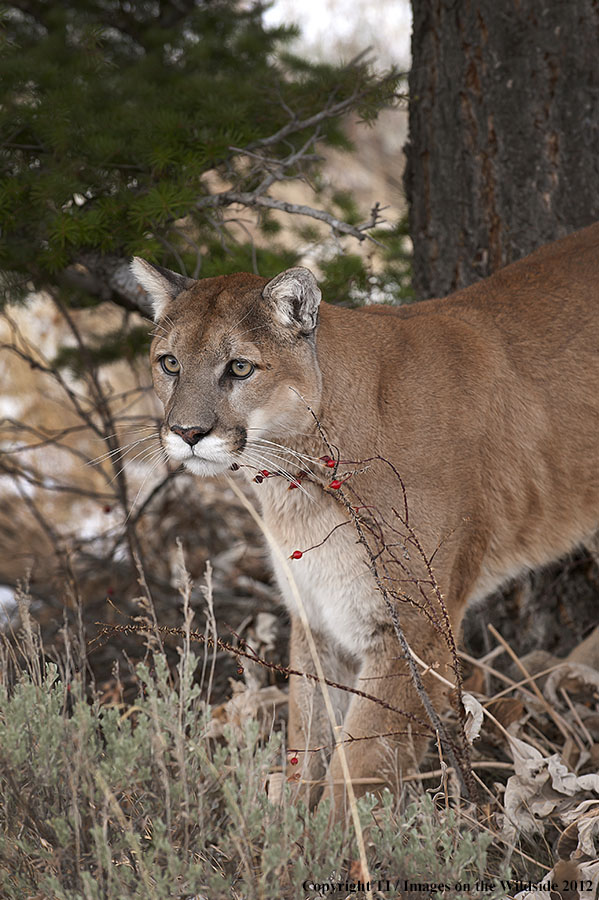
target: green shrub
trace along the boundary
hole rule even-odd
[[[352,828],[331,827],[325,806],[310,812],[302,803],[292,804],[290,785],[276,805],[268,799],[266,788],[270,773],[286,761],[279,732],[261,739],[258,722],[250,720],[240,729],[226,728],[222,739],[210,738],[211,713],[194,678],[197,660],[183,645],[177,672],[169,672],[165,656],[157,649],[148,649],[147,661],[136,668],[138,692],[132,704],[101,704],[96,693],[84,685],[83,676],[45,660],[29,624],[20,649],[26,662],[15,675],[15,657],[6,644],[0,660],[3,675],[0,691],[0,896],[9,900],[46,897],[56,900],[128,900],[134,898],[272,899],[322,896],[309,885],[351,882],[358,854]],[[390,793],[374,813],[374,797],[360,799],[359,808],[373,880],[390,879],[389,896],[396,896],[395,882],[407,881],[420,884],[451,883],[444,896],[478,896],[473,884],[485,874],[489,836],[468,827],[452,809],[438,808],[427,794],[400,813]],[[454,890],[455,882],[470,882],[470,890]],[[338,890],[326,896],[348,896]],[[485,891],[487,899],[501,894]]]

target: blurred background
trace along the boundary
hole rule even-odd
[[[177,540],[194,581],[202,583],[207,560],[211,560],[218,630],[247,636],[258,624],[283,662],[287,623],[277,601],[261,539],[241,505],[218,480],[198,482],[163,459],[154,437],[161,411],[151,392],[146,356],[152,328],[141,292],[130,282],[126,258],[134,253],[197,276],[244,269],[270,275],[297,261],[312,265],[330,286],[329,298],[349,304],[410,297],[410,247],[401,182],[407,125],[406,74],[409,64],[410,4],[384,4],[389,25],[382,32],[370,6],[302,5],[280,2],[264,8],[251,4],[67,4],[59,10],[45,3],[10,5],[4,21],[6,91],[3,199],[10,211],[2,223],[5,236],[0,404],[3,449],[0,484],[0,617],[8,634],[19,622],[16,588],[27,589],[47,647],[62,646],[65,625],[81,629],[87,642],[99,631],[94,622],[127,623],[136,615],[141,573],[162,625],[180,625]],[[357,236],[346,236],[319,219],[225,200],[226,205],[195,209],[195,202],[231,191],[253,193],[278,165],[268,193],[275,201],[316,208],[347,223]],[[144,652],[143,642],[124,635],[89,654],[94,674],[109,692],[112,666],[124,648],[133,660]],[[390,235],[393,253],[356,230],[377,202],[386,208],[376,218],[377,229]],[[225,696],[237,664],[223,654],[214,686],[216,698]],[[204,628],[204,600],[199,586],[194,593],[199,628]],[[280,143],[270,138],[290,124]]]

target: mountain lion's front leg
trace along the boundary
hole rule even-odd
[[[368,792],[377,793],[387,786],[398,795],[402,776],[417,766],[432,735],[432,729],[413,683],[406,661],[401,656],[401,650],[393,631],[389,626],[380,642],[365,656],[356,687],[383,700],[406,714],[402,715],[387,709],[375,702],[356,695],[352,697],[339,738],[345,740],[343,745],[356,797]],[[421,659],[432,665],[446,678],[453,680],[453,673],[447,665],[450,661],[447,645],[434,629],[421,622],[403,623],[411,647]],[[333,801],[335,818],[341,818],[346,810],[346,790],[338,748],[332,756],[327,786],[323,795]],[[430,672],[423,675],[423,684],[435,708],[441,711],[446,705],[446,689]],[[418,629],[408,628],[407,624],[418,625]]]
[[[334,735],[323,697],[321,685],[315,680],[292,675],[290,679],[289,692],[288,746],[298,762],[289,768],[289,775],[299,775],[302,783],[306,783],[306,790],[299,792],[309,803],[313,803],[319,795],[334,742]],[[343,657],[331,646],[332,642],[325,636],[317,632],[312,632],[316,650],[326,678],[339,684],[354,686],[356,674],[356,666],[353,661]],[[316,669],[304,628],[298,617],[291,617],[290,667],[303,672],[316,674]],[[337,724],[343,722],[351,697],[350,693],[328,687]]]

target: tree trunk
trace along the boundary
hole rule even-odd
[[[410,109],[405,186],[410,209],[410,230],[414,245],[414,287],[419,297],[442,296],[482,278],[540,246],[599,219],[599,5],[592,0],[559,3],[554,0],[462,0],[413,0],[412,69],[410,75]],[[484,620],[492,619],[521,653],[540,645],[559,653],[567,652],[596,621],[599,571],[585,551],[528,577],[500,596],[496,595],[466,623],[466,638],[481,651],[488,639]]]
[[[410,113],[405,184],[410,210],[410,229],[414,244],[414,286],[419,297],[442,296],[486,276],[540,246],[599,219],[599,5],[592,0],[559,3],[554,0],[463,0],[413,0],[412,70],[410,74]]]

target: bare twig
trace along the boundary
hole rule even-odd
[[[277,210],[291,214],[307,216],[316,219],[325,223],[335,232],[352,236],[361,241],[368,238],[375,243],[381,244],[365,232],[381,223],[380,208],[378,203],[372,208],[370,220],[357,227],[344,222],[326,211],[314,208],[304,204],[293,203],[255,192],[242,192],[231,189],[199,199],[196,204],[196,210],[214,208],[236,204],[248,207],[259,207]]]

